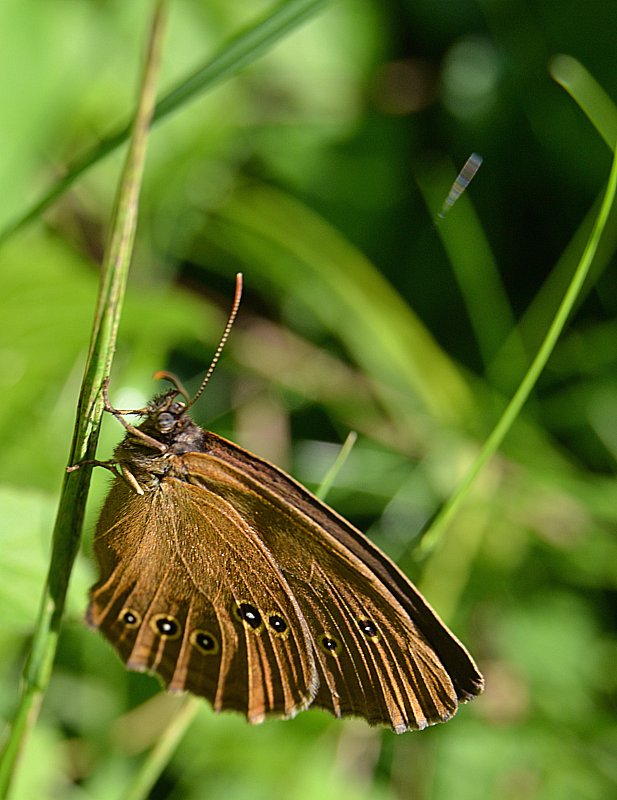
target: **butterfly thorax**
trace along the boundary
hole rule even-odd
[[[114,451],[114,460],[121,468],[124,473],[129,472],[143,489],[153,489],[159,485],[161,478],[171,473],[176,474],[179,468],[178,456],[189,452],[204,451],[206,434],[188,415],[186,404],[176,400],[177,393],[173,391],[158,396],[149,403],[143,420],[133,431],[129,430],[124,438]]]

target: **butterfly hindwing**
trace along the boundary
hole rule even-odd
[[[204,493],[187,483],[173,480],[163,482],[159,490],[138,495],[119,477],[115,482],[100,516],[94,549],[101,566],[101,578],[92,589],[88,620],[107,636],[129,668],[155,672],[171,690],[188,690],[208,698],[216,710],[231,709],[243,712],[254,723],[269,715],[289,716],[310,705],[317,688],[316,668],[304,621],[288,583],[266,549],[241,518],[218,497]]]

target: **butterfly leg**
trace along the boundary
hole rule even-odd
[[[121,410],[113,407],[108,396],[109,376],[103,380],[102,390],[104,401],[104,410],[113,415],[128,432],[137,437],[153,448],[164,452],[168,449],[166,445],[145,433],[129,423],[123,417],[127,415],[136,415],[145,416],[148,412],[148,408],[129,410]]]
[[[144,490],[138,482],[133,473],[127,468],[125,464],[121,464],[120,467],[122,476],[127,482],[134,490],[137,494],[142,495],[144,494]]]
[[[117,462],[112,460],[104,461],[93,459],[87,459],[70,466],[66,467],[66,472],[70,473],[76,471],[84,466],[100,466],[110,471],[117,476],[121,476],[117,468]]]
[[[85,460],[66,468],[66,472],[74,472],[84,466],[97,466],[102,467],[112,472],[115,476],[123,478],[138,495],[143,495],[144,491],[133,474],[123,463],[118,470],[118,462],[111,460],[105,461],[94,460]]]

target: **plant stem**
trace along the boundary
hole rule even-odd
[[[74,464],[95,454],[102,412],[101,389],[103,380],[110,370],[135,234],[139,195],[144,164],[147,134],[155,103],[155,88],[168,0],[157,0],[152,16],[148,47],[140,89],[138,105],[124,169],[118,186],[102,268],[101,282],[91,341],[80,395],[69,464]],[[19,756],[34,724],[49,681],[56,650],[70,576],[79,545],[86,501],[92,469],[85,467],[65,476],[54,529],[49,570],[44,588],[30,652],[24,668],[22,693],[12,726],[0,759],[0,798],[6,798],[11,788]]]

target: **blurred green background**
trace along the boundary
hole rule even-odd
[[[171,368],[193,389],[206,369],[232,299],[234,271],[245,272],[245,293],[240,316],[217,372],[194,415],[202,424],[279,464],[310,487],[317,487],[350,429],[360,436],[327,499],[402,565],[474,654],[487,678],[487,692],[446,725],[400,737],[315,711],[252,728],[233,715],[216,716],[205,704],[150,796],[157,800],[213,797],[318,800],[607,798],[617,796],[616,629],[617,290],[614,263],[615,221],[573,318],[523,415],[430,555],[418,553],[418,536],[462,478],[520,380],[549,325],[579,256],[590,213],[609,173],[610,151],[576,104],[549,76],[549,63],[560,52],[580,60],[612,99],[617,97],[617,19],[613,2],[344,0],[330,3],[255,63],[162,121],[150,138],[136,249],[111,386],[115,406],[138,407],[155,391],[154,370]],[[44,575],[56,503],[66,461],[96,295],[100,261],[123,150],[96,165],[40,219],[5,241],[0,252],[0,381],[2,385],[0,517],[0,711],[8,719],[13,712]],[[4,0],[0,5],[0,231],[57,180],[71,162],[126,119],[132,107],[150,4],[120,0]],[[85,628],[82,617],[94,572],[90,557],[92,527],[110,477],[97,473],[52,683],[20,773],[14,798],[121,798],[148,749],[173,717],[181,700],[161,694],[154,678],[128,673],[100,637]],[[274,4],[223,0],[177,0],[172,5],[161,87],[170,88]],[[434,221],[451,182],[472,150],[485,160],[467,193],[438,226]],[[117,422],[106,420],[98,453],[105,459],[121,435]]]

